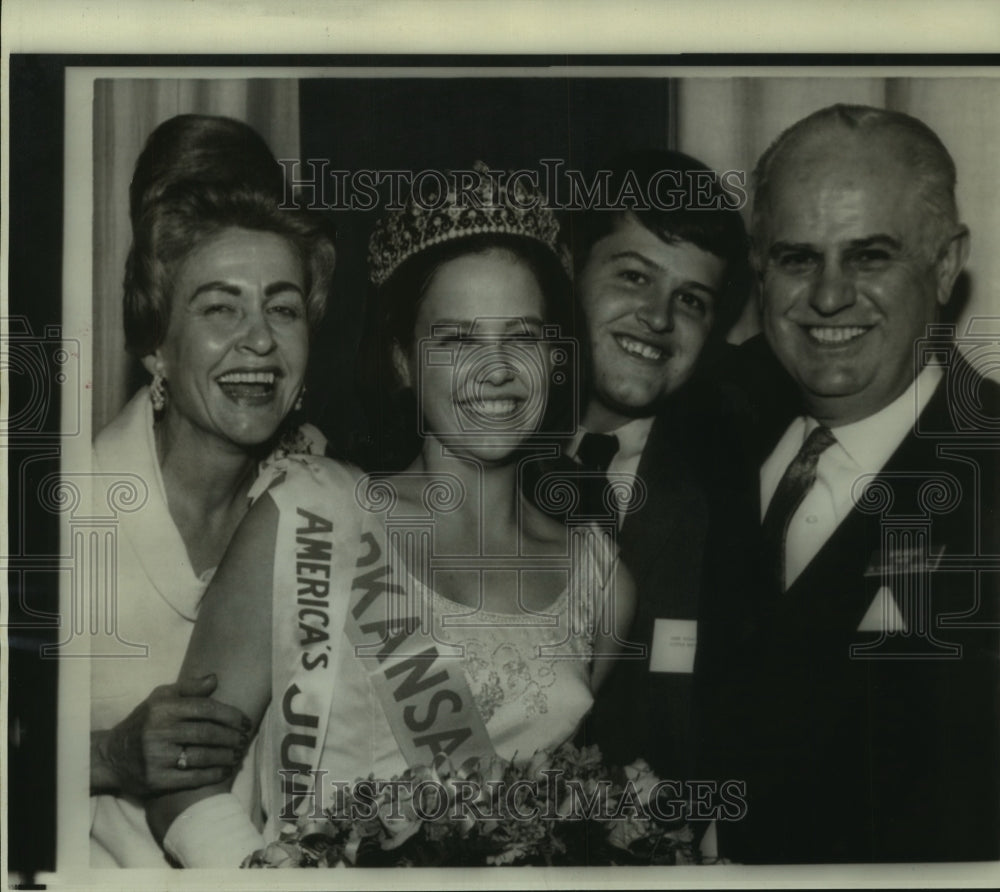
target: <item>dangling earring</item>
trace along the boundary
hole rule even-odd
[[[304,385],[300,391],[297,399],[294,405],[294,411],[301,411],[303,407],[303,399],[306,392],[306,388]]]
[[[156,413],[162,412],[165,406],[166,400],[165,378],[159,370],[154,375],[150,387],[150,397],[153,408]]]

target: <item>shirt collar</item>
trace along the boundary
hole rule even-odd
[[[644,448],[654,421],[654,415],[631,420],[618,428],[601,433],[617,436],[619,443],[619,449],[615,459],[625,461],[640,454]],[[584,435],[591,432],[581,426],[571,442],[568,452],[572,457],[576,456],[581,441]]]
[[[891,403],[876,413],[858,421],[832,429],[838,443],[857,466],[863,471],[874,473],[881,470],[914,425],[943,376],[941,366],[934,364],[925,366],[904,393]],[[806,434],[819,424],[814,419],[807,419]]]

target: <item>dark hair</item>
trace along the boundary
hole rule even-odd
[[[399,379],[393,359],[393,348],[397,346],[408,352],[414,348],[415,325],[420,306],[434,275],[444,264],[463,256],[498,251],[508,253],[529,268],[537,281],[545,301],[545,322],[558,327],[560,338],[575,338],[576,326],[570,279],[557,256],[545,245],[528,237],[499,233],[483,233],[434,245],[407,259],[380,288],[373,286],[370,292],[362,347],[360,387],[369,416],[369,440],[356,458],[367,470],[394,471],[406,467],[421,449],[421,442],[417,428],[417,404],[415,396]],[[551,430],[563,423],[573,404],[577,382],[571,373],[550,388],[547,412],[539,431]]]
[[[182,114],[169,119],[158,126],[150,135],[137,160],[129,190],[130,218],[135,228],[144,210],[177,183],[198,183],[220,187],[250,185],[282,202],[285,188],[284,173],[263,138],[247,124],[227,117],[189,114]]]
[[[246,184],[211,185],[178,181],[163,190],[156,200],[146,204],[134,226],[134,238],[126,263],[124,283],[124,324],[127,349],[138,358],[153,353],[162,342],[169,322],[173,281],[179,265],[192,250],[228,228],[236,228],[273,233],[288,240],[297,249],[306,277],[306,308],[310,330],[314,331],[324,312],[335,263],[335,250],[331,228],[321,216],[305,211],[282,210],[273,195]]]
[[[870,138],[882,135],[900,136],[899,144],[894,149],[898,157],[916,173],[915,183],[929,212],[926,221],[927,248],[932,255],[953,235],[959,222],[955,197],[956,169],[953,159],[936,133],[922,121],[902,112],[866,106],[835,104],[814,112],[783,131],[760,157],[752,176],[754,199],[752,222],[755,245],[767,216],[771,174],[777,160],[809,136],[823,129],[840,127]]]
[[[631,213],[647,229],[667,244],[687,242],[722,259],[726,265],[726,283],[714,309],[713,336],[720,341],[739,317],[750,290],[750,276],[746,227],[739,210],[745,198],[740,181],[724,185],[719,175],[700,161],[680,152],[665,150],[650,150],[624,154],[600,169],[609,172],[606,180],[608,205],[618,197],[632,195],[646,200],[610,210],[599,205],[571,215],[569,222],[575,267],[578,273],[584,266],[595,243],[613,232],[627,213]],[[657,190],[657,184],[669,189],[669,195],[649,195],[648,191]]]

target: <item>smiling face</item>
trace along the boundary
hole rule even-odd
[[[691,376],[713,325],[715,303],[723,286],[726,268],[724,260],[685,241],[670,245],[642,225],[633,214],[625,214],[612,233],[594,243],[579,279],[578,288],[588,328],[593,372],[591,397],[584,422],[590,430],[611,430],[631,418],[654,414],[663,398],[677,390]]]
[[[916,173],[900,160],[891,136],[865,139],[846,131],[808,136],[777,162],[757,243],[758,263],[761,269],[764,332],[774,352],[799,385],[809,413],[827,424],[846,424],[874,414],[898,397],[915,377],[914,343],[937,317],[938,307],[946,302],[965,257],[964,230],[943,250],[928,243],[928,207],[920,192]]]
[[[490,463],[509,457],[514,446],[539,427],[546,407],[549,369],[548,349],[540,340],[545,309],[545,299],[535,275],[527,265],[506,250],[495,250],[462,256],[446,262],[436,270],[425,291],[416,317],[414,345],[407,355],[396,349],[396,365],[405,384],[416,388],[426,448],[436,441],[458,452]]]
[[[169,395],[164,422],[172,437],[196,432],[241,449],[261,444],[273,436],[300,394],[308,353],[308,329],[306,320],[302,263],[294,247],[282,237],[273,233],[230,228],[207,240],[178,264],[172,289],[170,315],[166,336],[155,354],[143,360],[148,369],[165,375]]]

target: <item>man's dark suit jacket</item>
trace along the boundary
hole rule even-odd
[[[642,646],[643,656],[619,660],[598,696],[586,727],[587,741],[598,743],[608,763],[625,765],[642,756],[662,779],[689,780],[693,768],[692,711],[692,673],[650,673],[650,657],[656,619],[696,620],[709,509],[694,442],[705,434],[691,424],[690,403],[675,401],[660,412],[653,423],[636,472],[645,487],[645,501],[626,514],[618,538],[620,556],[633,576],[636,588],[636,611],[629,636],[630,644]]]
[[[626,515],[619,537],[620,555],[635,579],[637,607],[628,640],[644,647],[645,658],[620,660],[599,694],[585,728],[585,739],[599,744],[609,764],[625,765],[640,757],[646,760],[660,779],[684,782],[701,779],[694,723],[694,681],[692,673],[650,672],[650,658],[656,619],[701,621],[706,551],[711,518],[720,512],[728,516],[730,498],[743,485],[744,471],[753,462],[743,458],[753,446],[748,432],[770,425],[774,413],[793,399],[794,387],[781,368],[766,359],[771,355],[760,338],[742,348],[726,347],[700,375],[666,403],[656,417],[636,472],[648,491],[643,507]],[[751,404],[746,393],[757,395]]]
[[[608,764],[625,765],[640,757],[646,760],[661,779],[684,781],[694,778],[695,753],[693,731],[693,673],[650,673],[650,657],[656,619],[698,620],[706,535],[709,521],[707,481],[718,473],[720,450],[732,448],[727,414],[715,408],[716,390],[701,382],[692,382],[661,408],[654,421],[635,473],[645,487],[645,500],[627,512],[617,539],[621,557],[634,578],[636,589],[636,612],[628,638],[630,645],[642,647],[642,657],[619,659],[600,692],[579,737],[581,743],[598,743]],[[574,466],[566,460],[561,467],[570,474]]]
[[[785,594],[768,578],[761,558],[759,466],[788,425],[780,412],[748,412],[745,430],[757,429],[763,436],[744,448],[749,459],[716,495],[729,506],[713,515],[696,666],[700,771],[720,778],[745,780],[747,811],[741,820],[719,823],[720,852],[742,862],[795,863],[1000,859],[1000,655],[1000,461],[1000,388],[978,377],[952,350],[946,375],[917,422],[872,486],[866,512],[856,506]],[[880,636],[857,629],[882,584],[887,584],[910,625],[910,635]],[[902,594],[920,591],[929,606],[913,613]],[[922,562],[915,545],[929,531],[931,560]],[[892,506],[877,503],[884,494]]]

